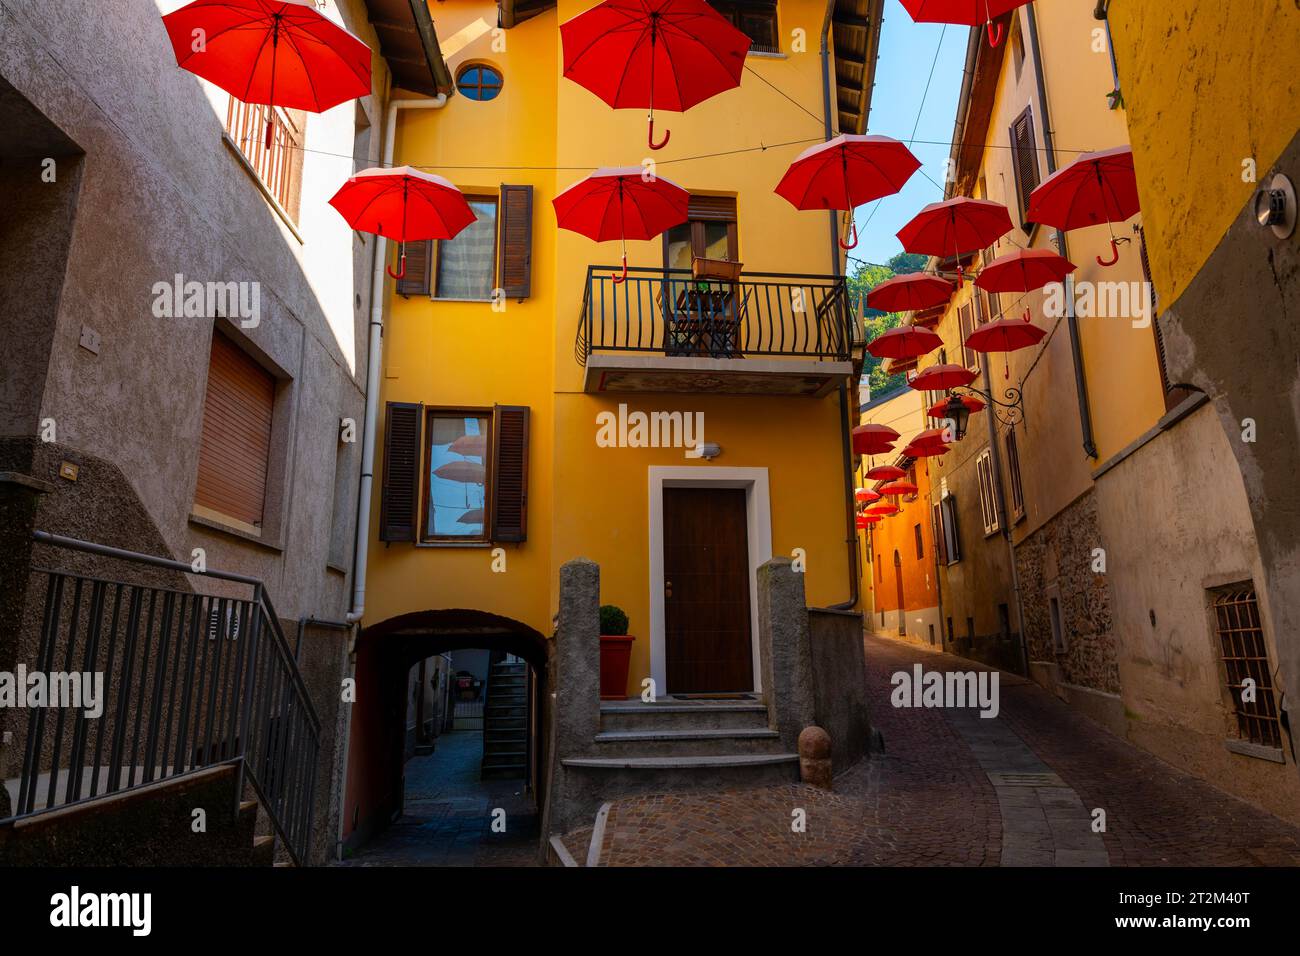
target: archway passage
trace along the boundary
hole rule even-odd
[[[413,611],[363,629],[356,647],[356,698],[352,709],[343,834],[344,858],[365,865],[506,865],[535,863],[544,790],[545,744],[549,725],[548,664],[551,642],[537,630],[510,618],[472,609]]]

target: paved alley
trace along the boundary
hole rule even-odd
[[[355,866],[532,866],[537,864],[538,822],[533,797],[523,792],[523,780],[479,780],[479,769],[482,750],[482,731],[453,731],[439,736],[434,754],[413,757],[406,765],[405,811],[397,821],[341,864]],[[492,833],[493,810],[505,810],[505,833]]]

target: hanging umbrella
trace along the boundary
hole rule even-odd
[[[1084,155],[1052,174],[1031,192],[1027,215],[1028,221],[1046,224],[1065,231],[1105,223],[1109,224],[1123,222],[1140,212],[1140,200],[1138,194],[1131,147],[1123,146]],[[1095,258],[1099,265],[1110,266],[1118,262],[1118,243],[1128,239],[1117,239],[1111,230],[1111,259]]]
[[[852,431],[852,446],[854,455],[869,455],[882,454],[892,449],[892,443],[899,438],[899,433],[888,426],[873,423],[855,427]]]
[[[434,476],[448,480],[468,484],[485,484],[485,469],[481,463],[459,460],[446,463],[433,470]]]
[[[1076,269],[1075,265],[1056,253],[1045,249],[1018,249],[1009,254],[999,257],[985,266],[975,280],[975,285],[988,292],[1001,293],[1027,292],[1037,290],[1053,282],[1062,282],[1067,275]]]
[[[878,135],[841,134],[827,142],[815,145],[803,151],[792,163],[774,190],[800,210],[824,209],[850,211],[862,204],[898,192],[921,164],[903,143],[890,137]],[[851,215],[852,240],[847,243],[841,239],[840,244],[846,250],[857,246],[856,224]]]
[[[613,167],[599,169],[564,190],[552,200],[560,227],[581,234],[598,242],[618,239],[623,242],[623,271],[616,283],[627,280],[626,240],[648,240],[688,220],[689,193],[669,180],[657,176],[646,178],[642,167]]]
[[[984,353],[997,352],[1007,353],[1034,346],[1046,335],[1045,331],[1032,323],[1029,319],[1029,312],[1026,308],[1023,319],[1015,319],[1003,318],[980,325],[965,338],[966,347]],[[1004,357],[1004,377],[1009,378],[1009,363]]]
[[[459,437],[450,443],[448,450],[453,453],[468,457],[473,456],[482,457],[486,452],[486,437],[481,434],[467,434]]]
[[[867,306],[886,312],[917,311],[946,303],[952,294],[954,284],[937,276],[924,273],[913,273],[894,277],[875,286],[867,295]]]
[[[901,510],[897,505],[889,502],[882,502],[872,505],[866,509],[866,515],[886,516],[896,514]]]
[[[562,24],[563,75],[589,90],[613,108],[648,108],[648,146],[655,151],[668,143],[671,134],[667,130],[661,142],[654,142],[654,108],[680,113],[721,92],[738,86],[751,40],[703,0],[607,0]]]
[[[859,530],[865,530],[877,523],[881,520],[881,516],[868,514],[860,514],[855,516],[855,527]]]
[[[219,86],[243,102],[318,112],[371,93],[371,50],[363,41],[325,17],[311,0],[196,0],[162,18],[179,66]],[[268,115],[265,147],[271,148],[273,121]]]
[[[937,428],[929,428],[919,433],[909,443],[910,447],[924,447],[936,445],[944,445],[948,443],[948,439],[944,438],[944,430]]]
[[[458,188],[444,178],[407,166],[391,168],[372,168],[359,171],[347,181],[329,201],[353,229],[378,235],[403,243],[400,255],[400,269],[395,273],[389,266],[388,274],[397,280],[405,276],[405,241],[452,238],[477,218]]]
[[[958,260],[958,288],[962,287],[963,270],[960,263],[961,253],[982,249],[992,244],[1013,228],[1009,213],[1004,205],[988,200],[959,196],[944,201],[928,204],[896,234],[906,252],[944,257],[955,254]]]
[[[855,491],[855,502],[860,503],[869,503],[880,498],[881,494],[874,490],[865,488],[857,488]]]
[[[871,341],[867,346],[867,350],[876,358],[906,359],[918,357],[926,354],[943,345],[943,339],[931,330],[918,326],[899,326],[883,333]]]
[[[920,372],[908,383],[911,388],[920,391],[928,390],[942,391],[955,387],[970,385],[977,377],[977,373],[965,367],[953,364],[939,364],[927,368]]]
[[[457,523],[461,524],[474,525],[483,524],[485,516],[483,508],[475,508],[463,512],[457,519]]]
[[[932,457],[940,456],[946,453],[949,449],[948,444],[936,443],[921,445],[908,445],[902,452],[905,456],[913,458]]]
[[[879,489],[881,494],[889,496],[898,495],[910,495],[918,493],[919,489],[918,486],[910,482],[902,480],[899,480],[887,483]]]
[[[990,46],[996,47],[1002,40],[1001,23],[994,29],[993,19],[1027,3],[1031,0],[900,0],[915,22],[936,22],[972,26],[985,25]]]
[[[935,419],[944,420],[948,419],[947,408],[948,400],[942,399],[931,406],[927,411],[927,416]],[[986,407],[984,402],[973,396],[964,395],[958,397],[969,413],[974,413],[982,410]]]
[[[866,472],[865,477],[870,480],[888,481],[898,479],[905,478],[907,474],[905,470],[893,465],[880,465],[872,468]]]

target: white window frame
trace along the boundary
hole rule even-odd
[[[986,447],[976,457],[976,469],[979,483],[980,505],[984,535],[987,537],[999,531],[1000,525],[996,505],[994,475],[990,448]]]

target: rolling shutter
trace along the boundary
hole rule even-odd
[[[204,408],[195,504],[250,525],[260,526],[263,520],[275,386],[275,378],[222,334],[214,332]]]
[[[529,185],[502,185],[500,197],[499,253],[500,257],[500,283],[507,299],[522,299],[529,296],[531,289],[531,260],[533,187]]]
[[[691,195],[689,199],[688,219],[694,221],[711,221],[736,222],[736,200],[732,197],[727,197]]]
[[[529,408],[524,406],[496,406],[493,434],[493,460],[495,472],[493,486],[492,517],[492,540],[503,542],[522,542],[526,540],[527,475],[528,451]]]
[[[384,436],[384,472],[381,496],[381,508],[379,538],[384,541],[415,541],[417,534],[417,520],[420,484],[422,404],[389,402],[387,406]]]
[[[433,240],[423,240],[405,243],[406,263],[406,271],[404,277],[396,282],[396,292],[404,296],[415,295],[430,295],[431,285]]]
[[[1027,221],[1027,213],[1030,193],[1040,184],[1035,135],[1033,125],[1031,109],[1027,107],[1013,123],[1010,129],[1010,136],[1013,155],[1013,166],[1018,195],[1020,219],[1023,229],[1028,232],[1032,224]]]

